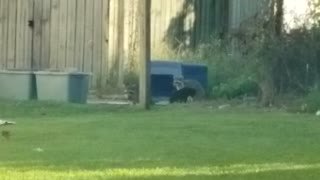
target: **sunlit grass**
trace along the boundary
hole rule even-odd
[[[320,121],[318,117],[311,115],[297,115],[279,111],[268,112],[260,109],[235,108],[220,111],[208,104],[200,104],[193,106],[156,107],[150,113],[129,107],[85,106],[56,104],[52,103],[17,103],[0,101],[0,117],[18,122],[16,126],[8,127],[12,134],[10,142],[0,138],[0,180],[78,180],[129,179],[187,179],[216,179],[227,180],[242,179],[246,180],[257,179],[320,179],[320,174]],[[43,149],[40,153],[37,148]]]
[[[36,167],[19,169],[11,168],[0,168],[0,179],[12,180],[20,177],[26,180],[48,179],[52,180],[71,179],[69,180],[78,179],[91,179],[114,178],[143,178],[150,177],[148,178],[157,177],[176,177],[199,176],[209,176],[213,177],[227,175],[240,175],[255,174],[259,173],[276,171],[309,170],[320,170],[320,164],[290,164],[277,163],[273,164],[269,164],[240,165],[234,165],[223,167],[203,167],[181,168],[166,167],[160,168],[121,169],[113,168],[115,169],[95,170],[59,170],[61,171],[45,169],[42,167]]]

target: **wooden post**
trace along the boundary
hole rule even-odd
[[[150,78],[150,64],[151,52],[150,48],[151,43],[150,34],[151,26],[150,28],[151,14],[151,0],[139,0],[138,9],[139,37],[138,45],[139,51],[139,55],[138,55],[140,67],[140,82],[139,89],[140,105],[145,109],[149,109],[150,107],[151,101],[150,84],[151,79]]]

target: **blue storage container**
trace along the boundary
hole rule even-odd
[[[155,75],[151,75],[151,88],[152,96],[153,98],[157,98],[170,97],[174,89],[173,83],[174,79],[172,75],[168,75],[162,74],[157,75],[153,74]]]
[[[208,86],[208,69],[205,65],[189,64],[177,62],[167,61],[151,61],[151,87],[152,95],[153,99],[160,97],[170,97],[170,96],[174,90],[173,83],[174,79],[177,78],[196,80],[202,85],[205,90]]]
[[[204,89],[207,89],[208,87],[208,70],[207,66],[203,65],[193,64],[184,64],[186,63],[182,64],[182,70],[183,78],[185,79],[189,79],[196,80],[202,85]]]
[[[175,78],[183,78],[182,71],[182,64],[178,62],[162,61],[152,61],[151,66],[151,74],[154,75],[171,75]]]

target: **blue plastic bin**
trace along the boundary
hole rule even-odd
[[[172,75],[166,75],[160,74],[162,75],[151,75],[151,87],[152,97],[158,98],[167,97],[171,96],[171,95],[174,90],[173,82],[174,80]]]
[[[208,70],[207,66],[203,65],[191,64],[182,64],[182,70],[183,78],[185,79],[189,79],[196,80],[202,85],[204,89],[207,89],[208,87]]]
[[[174,79],[176,78],[189,79],[198,81],[202,85],[205,90],[208,86],[208,69],[206,65],[191,64],[169,61],[152,61],[151,66],[151,80],[152,96],[153,98],[160,97],[170,97],[174,89],[173,84]]]

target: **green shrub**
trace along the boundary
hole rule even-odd
[[[312,113],[314,113],[319,110],[320,110],[320,92],[319,90],[315,90],[313,91],[307,95],[304,99],[304,109],[305,107],[304,111]]]
[[[257,96],[259,91],[259,87],[257,83],[253,79],[249,78],[241,77],[240,78],[236,78],[232,79],[229,81],[213,87],[212,90],[211,94],[213,98],[225,98],[229,99],[240,98],[246,96]]]
[[[138,103],[139,99],[139,77],[137,73],[133,72],[127,72],[124,77],[124,83],[125,93],[127,96],[128,100],[134,103],[134,104]]]
[[[314,113],[320,110],[320,91],[318,90],[312,90],[310,93],[304,96],[296,96],[295,98],[291,98],[291,101],[287,103],[287,109],[289,112],[296,113]]]

